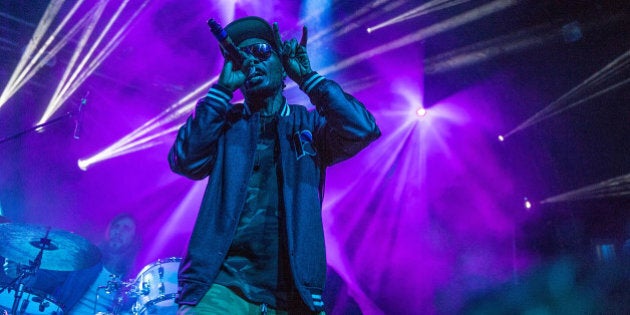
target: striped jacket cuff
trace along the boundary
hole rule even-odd
[[[209,90],[206,96],[207,97],[214,101],[227,105],[232,98],[233,97],[233,93],[228,89],[218,84],[214,84]]]
[[[312,72],[312,73],[306,76],[299,88],[307,94],[309,94],[312,89],[318,84],[325,79],[324,77],[320,75],[316,72]]]

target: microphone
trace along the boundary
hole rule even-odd
[[[220,46],[226,53],[226,58],[230,59],[234,63],[236,67],[234,68],[240,68],[244,62],[244,59],[239,50],[227,33],[218,22],[213,19],[209,19],[207,23],[216,39],[218,40]]]
[[[84,108],[87,102],[87,97],[89,94],[89,90],[84,97],[81,100],[78,110],[76,114],[77,118],[75,120],[75,126],[74,133],[73,135],[75,139],[80,139],[80,137],[82,126],[83,119],[84,113],[83,115]]]

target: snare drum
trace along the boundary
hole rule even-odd
[[[50,314],[55,315],[64,314],[61,308],[52,296],[33,290],[25,289],[17,309],[17,314],[32,315],[37,315]],[[10,314],[13,306],[14,301],[15,291],[8,292],[6,289],[0,295],[0,314],[2,314],[2,310],[6,310],[7,313]]]
[[[135,293],[137,296],[137,300],[132,309],[135,314],[145,315],[146,314],[175,314],[178,307],[174,300],[176,296],[178,287],[177,276],[181,258],[172,257],[160,260],[143,268],[134,281]]]

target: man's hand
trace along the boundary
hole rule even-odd
[[[307,42],[307,27],[303,26],[301,39],[299,45],[295,38],[283,42],[280,36],[277,22],[273,24],[273,30],[277,45],[279,49],[279,54],[285,70],[288,76],[299,85],[301,85],[304,78],[309,74],[313,72],[311,68],[309,59],[306,48]]]
[[[224,87],[229,89],[233,92],[242,86],[245,82],[246,76],[240,69],[234,69],[234,63],[230,60],[227,57],[222,69],[221,73],[218,79],[218,84]]]

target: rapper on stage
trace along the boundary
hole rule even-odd
[[[295,38],[282,42],[276,23],[272,26],[262,18],[252,16],[235,20],[224,28],[238,49],[239,57],[230,56],[224,49],[225,62],[217,82],[197,104],[194,112],[180,129],[168,157],[171,168],[174,172],[196,180],[209,177],[202,203],[178,276],[179,290],[177,300],[180,314],[317,314],[323,311],[322,293],[324,288],[326,263],[321,212],[326,168],[353,156],[381,135],[375,120],[362,103],[347,93],[336,83],[312,70],[307,52],[307,28],[303,28],[300,43]],[[316,109],[311,111],[301,105],[288,104],[283,92],[286,75],[308,96]],[[233,94],[238,88],[243,95],[244,103],[232,103]],[[244,59],[240,65],[234,59]]]

